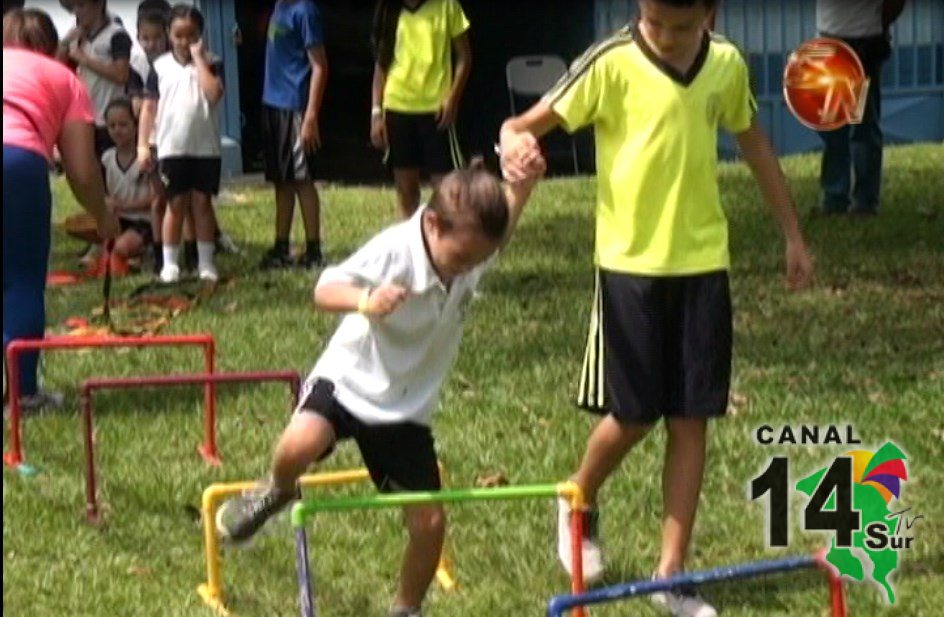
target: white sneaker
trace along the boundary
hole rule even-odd
[[[675,617],[717,617],[718,613],[715,608],[702,599],[695,591],[693,587],[684,586],[669,591],[650,594],[650,599],[653,604],[662,608]],[[654,574],[653,580],[657,579]]]
[[[214,265],[204,265],[199,268],[199,273],[198,275],[200,280],[210,282],[217,282],[219,279],[219,275]]]
[[[602,578],[604,569],[602,551],[600,547],[598,533],[598,518],[599,514],[597,508],[584,511],[584,518],[582,550],[582,559],[583,579],[585,584],[594,584]],[[568,574],[572,574],[571,553],[571,509],[569,501],[564,498],[558,498],[558,556],[564,568]]]
[[[163,283],[174,283],[180,281],[180,269],[178,265],[169,263],[165,263],[159,275],[159,280]]]

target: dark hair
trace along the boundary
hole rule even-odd
[[[197,27],[198,32],[201,36],[204,32],[205,22],[203,14],[196,8],[192,6],[184,4],[178,4],[173,6],[169,14],[168,22],[168,26],[178,19],[191,20]]]
[[[103,116],[107,118],[108,114],[114,109],[122,109],[128,112],[134,122],[136,122],[133,105],[130,99],[122,97],[119,97],[109,102],[105,109]]]
[[[139,19],[144,13],[156,12],[162,15],[166,19],[172,10],[171,5],[167,0],[142,0],[137,7],[137,12]]]
[[[371,41],[376,61],[384,71],[388,70],[393,60],[397,26],[402,8],[402,0],[378,0],[375,11],[373,22],[372,37]]]
[[[3,16],[3,47],[22,47],[49,56],[55,56],[59,43],[58,35],[54,25],[48,14],[38,9],[14,9]]]
[[[25,0],[3,0],[3,15],[6,15],[6,13],[14,9],[22,9],[25,5]]]
[[[137,20],[137,29],[140,29],[144,25],[153,25],[158,27],[165,31],[167,30],[168,24],[167,14],[155,9],[148,9],[138,13]]]
[[[427,208],[436,214],[444,229],[449,230],[472,224],[487,237],[498,242],[506,235],[509,219],[509,211],[506,197],[499,179],[485,168],[482,157],[475,157],[467,168],[454,171],[445,176],[434,190]]]

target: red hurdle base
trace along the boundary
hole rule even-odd
[[[213,336],[209,334],[192,335],[169,335],[137,337],[83,336],[61,336],[38,339],[17,339],[8,344],[6,351],[8,375],[10,430],[10,451],[4,453],[3,458],[5,466],[18,467],[25,462],[22,444],[20,398],[20,356],[25,352],[96,348],[131,348],[154,347],[196,346],[204,348],[205,374],[212,374],[215,370],[215,344]],[[214,381],[204,381],[204,400],[206,423],[209,428],[199,451],[208,463],[219,463],[212,423],[213,410],[215,402]]]
[[[293,371],[265,371],[259,372],[219,373],[119,378],[94,378],[86,380],[81,387],[81,391],[86,470],[86,515],[89,522],[97,525],[101,520],[97,499],[96,467],[94,449],[93,408],[93,395],[95,391],[105,389],[135,389],[145,387],[167,387],[185,385],[202,385],[207,386],[222,383],[245,383],[278,382],[287,383],[291,391],[293,409],[297,402],[300,386],[300,379],[298,373]],[[211,457],[218,460],[218,453],[214,446],[212,450],[207,449],[207,444],[215,444],[215,422],[216,416],[215,398],[211,402],[210,412],[206,416],[205,431],[209,438],[198,449],[205,458]]]

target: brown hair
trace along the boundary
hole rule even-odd
[[[472,159],[468,168],[454,171],[445,176],[433,193],[427,208],[436,214],[444,229],[448,231],[462,226],[473,225],[487,237],[493,240],[501,240],[506,233],[509,217],[508,205],[501,183],[496,176],[486,170],[481,156]]]
[[[3,16],[3,46],[24,48],[53,57],[57,50],[59,42],[58,34],[52,21],[46,12],[36,9],[14,9]]]

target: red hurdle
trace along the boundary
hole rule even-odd
[[[167,387],[192,384],[214,385],[221,383],[240,383],[283,382],[288,384],[291,391],[293,409],[297,403],[301,379],[296,371],[264,371],[258,372],[217,373],[118,378],[92,378],[83,382],[80,391],[83,414],[86,472],[86,515],[90,523],[97,524],[100,519],[97,498],[93,427],[93,395],[96,390],[109,389],[134,389],[144,387]],[[208,413],[206,431],[208,435],[215,435],[215,401],[214,401],[212,417]]]
[[[16,467],[25,462],[23,451],[20,417],[20,374],[19,363],[20,355],[26,352],[92,348],[129,348],[152,347],[197,346],[204,350],[205,374],[215,373],[215,344],[213,336],[209,334],[169,335],[137,337],[83,336],[61,336],[38,339],[20,339],[12,341],[7,346],[6,353],[9,378],[10,451],[4,453],[3,459],[5,466]],[[204,441],[199,447],[199,452],[208,463],[220,464],[215,441],[215,383],[205,379],[204,393],[205,419],[206,431]]]

